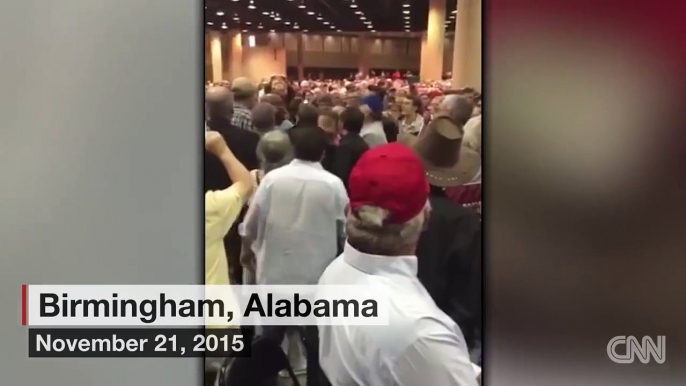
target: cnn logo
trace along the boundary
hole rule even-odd
[[[646,364],[650,362],[652,356],[656,363],[663,364],[666,359],[666,336],[658,336],[656,342],[647,336],[642,337],[642,342],[633,336],[616,336],[607,344],[607,353],[609,357],[613,362],[623,364],[629,364],[634,362],[637,356],[641,363]],[[625,354],[618,354],[616,349],[620,346],[625,346]]]

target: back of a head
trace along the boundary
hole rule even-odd
[[[258,132],[264,133],[273,130],[276,125],[276,117],[277,109],[273,105],[266,103],[259,103],[253,108],[252,113],[252,121],[253,125]]]
[[[233,100],[232,93],[227,88],[220,86],[214,86],[207,89],[205,95],[205,102],[206,114],[209,120],[224,119],[230,119],[233,113]]]
[[[302,104],[298,107],[297,118],[297,122],[298,126],[310,126],[317,127],[317,122],[319,114],[318,110],[316,107],[309,104]]]
[[[316,98],[315,102],[313,103],[316,107],[321,108],[329,108],[333,107],[333,99],[331,95],[329,94],[325,94]]]
[[[326,131],[333,132],[336,130],[339,117],[336,113],[330,110],[320,110],[318,120],[318,126]]]
[[[261,104],[262,103],[267,103],[272,105],[278,108],[279,107],[283,107],[284,105],[283,99],[280,95],[272,93],[268,93],[263,95],[260,99]]]
[[[447,115],[457,123],[463,127],[472,116],[474,105],[470,97],[460,95],[452,94],[445,97],[439,106],[439,115]]]
[[[232,83],[231,89],[233,93],[235,101],[240,102],[244,102],[250,100],[256,94],[257,90],[250,79],[244,77],[240,77],[235,79]]]
[[[390,256],[413,254],[429,210],[428,201],[429,188],[422,163],[409,147],[401,144],[381,145],[365,152],[355,165],[350,175],[348,183],[350,202],[350,209],[346,223],[346,232],[349,244],[363,253]]]
[[[364,124],[364,115],[360,109],[353,107],[346,108],[341,114],[340,118],[343,123],[343,129],[347,131],[347,132],[359,134]]]
[[[263,136],[260,140],[257,147],[257,156],[260,161],[262,170],[267,173],[290,162],[293,157],[293,148],[288,134],[281,131],[270,131]]]
[[[306,161],[313,162],[321,162],[328,144],[328,139],[325,132],[316,126],[316,119],[315,121],[315,125],[299,125],[292,128],[287,132],[293,146],[294,154],[295,158]]]
[[[273,105],[277,109],[276,118],[276,125],[280,125],[287,117],[287,112],[283,100],[280,95],[270,93],[263,95],[260,99],[260,103],[267,103]]]

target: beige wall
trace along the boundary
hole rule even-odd
[[[286,51],[282,48],[267,47],[263,46],[261,47],[257,46],[255,47],[244,47],[243,54],[243,74],[251,79],[253,82],[258,83],[264,77],[268,77],[274,74],[286,74]]]
[[[342,68],[358,68],[357,54],[358,42],[356,37],[352,36],[311,34],[303,34],[303,63],[305,67]],[[419,70],[419,40],[415,38],[370,38],[368,62],[371,68],[383,68],[387,69],[404,68]],[[257,46],[264,45],[272,47],[284,47],[287,52],[287,65],[293,67],[297,66],[297,35],[292,33],[265,33],[255,34]]]
[[[250,67],[259,66],[260,70],[270,74],[276,72],[285,73],[285,66],[297,67],[297,35],[293,33],[260,33],[255,35],[256,47],[248,47],[248,34],[244,34],[242,39],[243,55],[242,62],[246,71],[257,72]],[[303,34],[303,57],[304,67],[340,68],[358,68],[358,42],[357,37],[344,35],[331,35]],[[370,67],[387,69],[404,68],[417,72],[419,70],[421,50],[421,40],[418,36],[408,38],[369,38],[369,53],[367,60]],[[224,78],[231,79],[231,34],[225,32],[222,47],[223,55]],[[270,59],[261,65],[248,51],[254,52],[258,56],[270,57],[258,48],[276,48],[284,52],[276,55],[283,55],[284,64]],[[445,40],[443,63],[444,71],[451,71],[453,58],[453,36],[451,33]],[[209,53],[210,39],[206,35],[206,69],[210,71],[205,77],[211,78],[211,62]]]

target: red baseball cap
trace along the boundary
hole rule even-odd
[[[429,187],[421,161],[410,148],[398,142],[375,147],[365,152],[351,171],[348,184],[349,190],[350,206],[353,210],[362,206],[374,206],[387,210],[392,214],[387,222],[395,224],[402,224],[417,216],[423,209],[429,196]]]

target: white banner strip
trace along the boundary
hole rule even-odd
[[[28,325],[33,326],[194,326],[223,327],[259,325],[388,325],[388,295],[384,287],[335,285],[327,286],[314,285],[298,286],[213,286],[191,285],[28,285]]]

